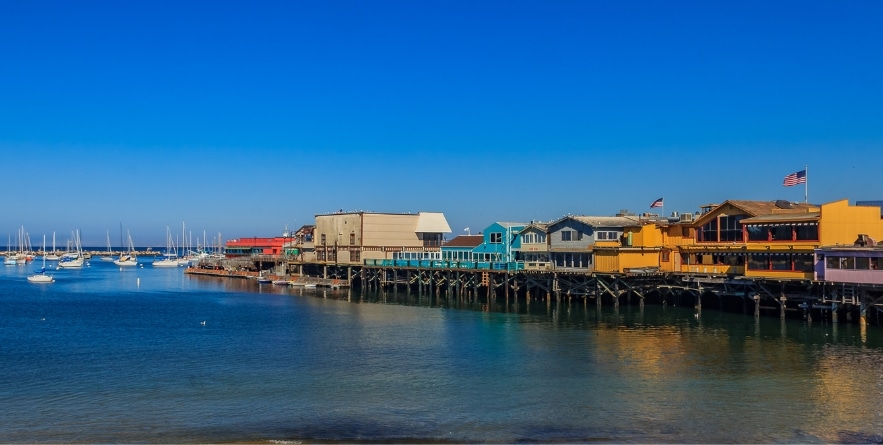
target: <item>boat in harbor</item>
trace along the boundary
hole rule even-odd
[[[109,231],[108,229],[106,238],[107,246],[107,251],[106,255],[101,256],[100,259],[102,261],[109,262],[113,261],[113,252],[110,241],[109,236]]]
[[[27,281],[33,283],[50,283],[54,282],[53,276],[45,274],[45,266],[46,256],[44,252],[42,267],[39,273],[33,275],[27,276]],[[45,236],[44,234],[43,243],[43,250],[45,253]]]
[[[51,253],[46,253],[45,251],[43,257],[44,255],[45,260],[50,261],[56,261],[60,260],[60,256],[56,254],[55,236],[55,232],[53,232],[52,245],[52,249]]]
[[[86,264],[82,249],[79,233],[78,229],[74,234],[73,238],[73,250],[69,250],[60,257],[57,267],[58,269],[67,268],[81,268]]]
[[[137,266],[137,256],[134,248],[134,244],[130,234],[127,230],[128,246],[128,252],[121,253],[120,257],[116,260],[113,261],[114,264],[121,267],[126,266]]]
[[[167,235],[166,250],[163,259],[153,261],[152,265],[155,267],[179,267],[179,261],[177,257],[177,251],[173,242],[171,238],[171,232],[169,227],[167,225]]]

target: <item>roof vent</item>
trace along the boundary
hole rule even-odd
[[[859,234],[858,237],[854,243],[855,246],[861,247],[872,246],[876,246],[876,241],[872,238],[865,234]]]
[[[789,201],[785,200],[778,200],[775,202],[775,206],[782,209],[789,209],[793,208],[792,204]]]

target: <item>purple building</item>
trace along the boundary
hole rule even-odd
[[[861,234],[859,238],[854,245],[821,246],[815,250],[815,271],[816,279],[831,282],[865,284],[883,284],[883,270],[879,269],[883,261],[883,246],[877,246],[875,241]]]

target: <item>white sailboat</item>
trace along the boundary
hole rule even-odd
[[[52,252],[47,254],[44,251],[44,256],[45,260],[50,261],[57,261],[61,258],[56,254],[55,236],[55,232],[53,232],[52,245]]]
[[[113,253],[109,237],[109,231],[108,229],[106,238],[107,244],[107,253],[99,258],[101,259],[99,260],[108,262],[113,261],[113,256],[112,258]]]
[[[112,262],[118,266],[137,266],[137,258],[132,239],[130,234],[127,229],[128,247],[128,253],[121,253],[120,258]]]
[[[85,262],[78,230],[74,234],[74,250],[66,253],[60,259],[57,267],[60,269],[63,268],[81,268],[84,266]]]
[[[7,251],[4,260],[4,265],[13,265],[13,266],[17,264],[17,254],[13,253],[11,249],[11,235],[9,235],[7,245]]]
[[[27,277],[28,282],[35,283],[50,283],[54,282],[54,278],[52,276],[45,273],[45,263],[46,259],[45,250],[45,234],[43,240],[43,253],[44,251],[42,267],[40,273],[33,275]]]
[[[152,263],[154,267],[177,267],[178,263],[177,252],[174,244],[171,239],[171,232],[169,227],[167,225],[167,243],[164,258],[160,260],[156,260]]]

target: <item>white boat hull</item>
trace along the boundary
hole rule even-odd
[[[153,262],[152,265],[155,267],[178,267],[178,261],[174,259],[166,259],[162,260],[158,260]]]
[[[27,278],[28,282],[35,283],[50,283],[54,282],[54,278],[52,276],[44,274],[36,274],[38,275],[28,276]]]
[[[84,260],[81,258],[76,259],[63,261],[58,262],[58,268],[82,268],[84,264]]]
[[[114,260],[113,263],[118,266],[136,266],[137,264],[137,259],[133,259],[131,258],[129,259],[124,259]]]

